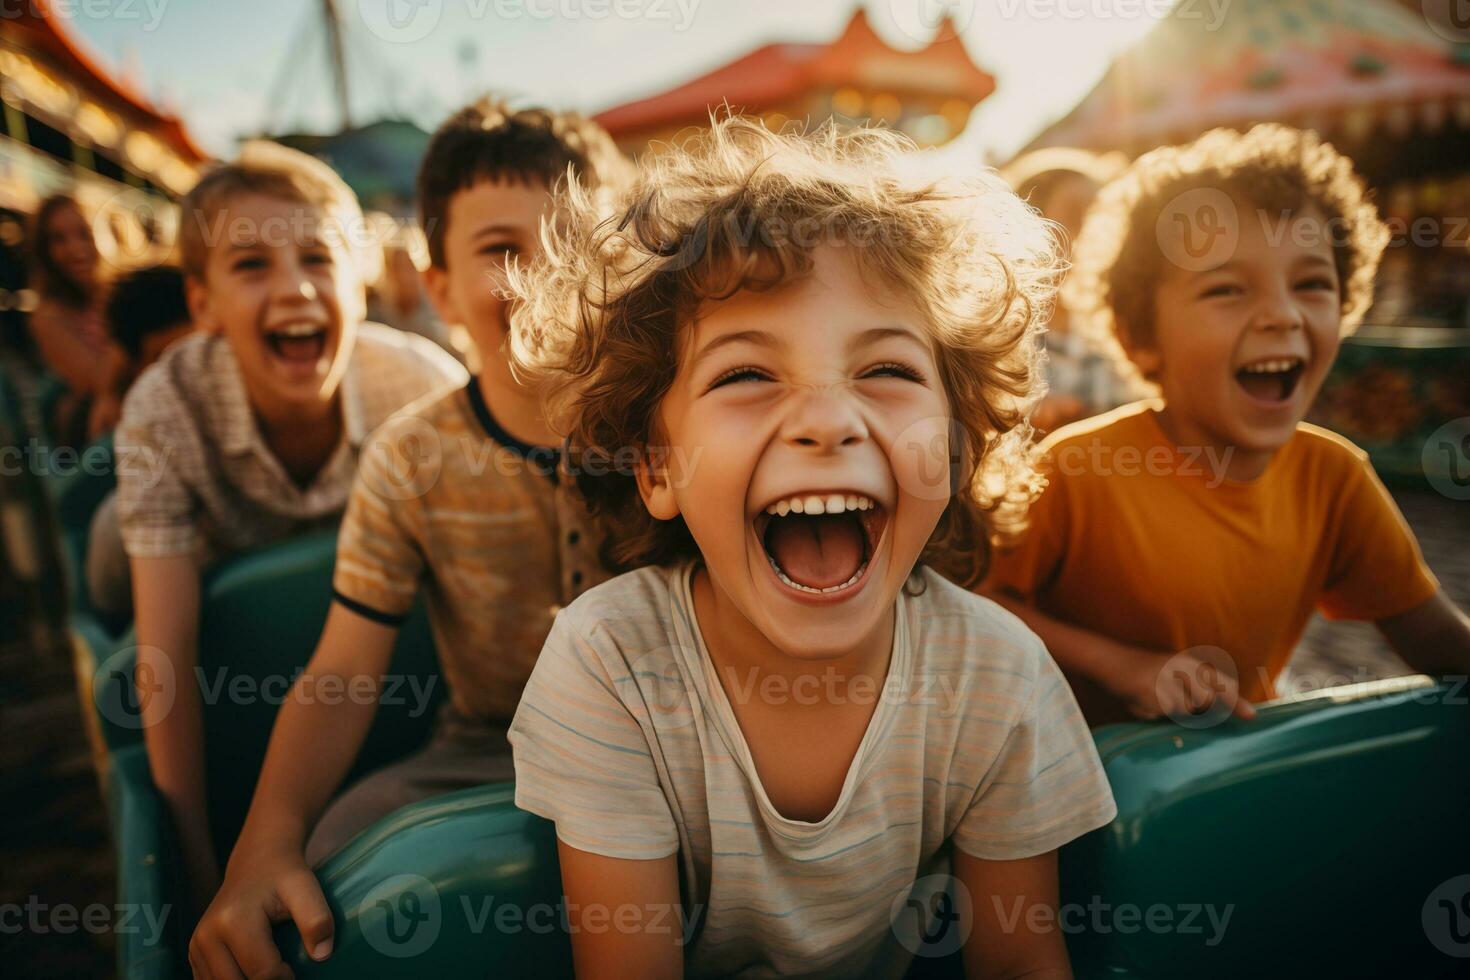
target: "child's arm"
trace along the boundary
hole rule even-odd
[[[213,976],[275,976],[284,966],[270,930],[271,923],[293,920],[313,958],[324,959],[330,954],[334,929],[332,917],[317,879],[305,862],[304,851],[309,831],[348,772],[369,729],[376,710],[376,698],[319,699],[301,695],[318,688],[324,676],[343,677],[342,689],[352,688],[351,678],[366,675],[376,684],[388,668],[398,627],[377,623],[334,602],[315,653],[279,712],[252,803],[217,896],[199,923],[190,944],[190,961],[205,964]]]
[[[966,978],[977,980],[1070,980],[1073,976],[1064,939],[1057,920],[1058,878],[1056,851],[1027,858],[1001,861],[978,859],[957,848],[954,852],[954,874],[959,884],[959,899],[972,902],[972,930],[964,940],[963,957]]]
[[[1441,589],[1430,598],[1407,612],[1378,620],[1376,624],[1398,654],[1416,671],[1435,675],[1454,674],[1463,676],[1470,673],[1470,617],[1456,607]]]
[[[630,860],[600,856],[557,841],[576,975],[579,980],[675,980],[683,976],[683,933],[676,856],[648,860]]]
[[[1151,719],[1201,713],[1218,699],[1233,704],[1232,714],[1250,721],[1257,714],[1253,705],[1240,696],[1238,680],[1215,670],[1188,653],[1172,654],[1136,647],[1055,618],[1000,590],[986,590],[986,595],[1012,612],[1040,637],[1056,661],[1068,672],[1092,679],[1119,698],[1138,718]]]
[[[209,901],[219,883],[219,869],[210,833],[207,812],[202,704],[195,677],[200,599],[199,567],[192,554],[131,559],[138,649],[136,683],[141,703],[145,742],[153,779],[169,808],[177,828],[185,870],[197,910]]]

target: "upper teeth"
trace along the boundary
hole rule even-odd
[[[313,335],[319,332],[321,328],[312,324],[301,323],[289,325],[274,330],[271,332],[292,337],[308,336]]]
[[[871,509],[877,505],[872,500],[864,495],[832,493],[826,494],[794,495],[771,504],[765,509],[766,513],[779,516],[785,516],[790,513],[806,514],[811,515],[830,514]]]
[[[1242,370],[1248,373],[1275,373],[1284,372],[1292,369],[1299,363],[1299,359],[1292,358],[1290,359],[1283,359],[1260,361],[1245,366]]]

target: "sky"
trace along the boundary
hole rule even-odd
[[[431,129],[448,111],[483,91],[590,113],[670,88],[771,41],[824,42],[836,37],[858,6],[865,6],[876,31],[895,47],[919,47],[930,38],[942,12],[950,12],[974,61],[997,78],[997,92],[983,102],[950,150],[1002,162],[1048,123],[1062,115],[1096,83],[1109,61],[1165,16],[1172,0],[334,0],[344,27],[354,112],[360,122],[387,113],[406,116]],[[286,129],[335,129],[321,1],[315,0],[48,0],[103,61],[183,118],[207,150],[229,156],[239,137]]]

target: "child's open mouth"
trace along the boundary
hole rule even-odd
[[[322,358],[328,339],[328,330],[324,327],[311,324],[295,324],[266,332],[266,343],[276,357],[291,364],[314,365]]]
[[[851,588],[861,581],[888,521],[885,508],[868,496],[851,492],[824,492],[790,495],[768,505],[755,521],[755,532],[777,577],[788,587],[809,594],[830,596]]]
[[[1236,371],[1235,376],[1237,382],[1249,396],[1258,401],[1278,404],[1287,402],[1295,392],[1306,365],[1302,357],[1289,357],[1261,360],[1248,364]]]

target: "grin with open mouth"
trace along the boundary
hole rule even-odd
[[[864,582],[888,523],[888,508],[870,496],[850,490],[814,491],[788,495],[766,505],[754,521],[754,533],[780,586],[808,599],[837,600],[855,592]]]
[[[1289,402],[1296,392],[1307,365],[1307,361],[1297,355],[1256,360],[1241,367],[1235,373],[1235,381],[1253,401],[1274,405],[1283,405]]]
[[[323,325],[311,323],[296,323],[265,331],[266,344],[276,358],[289,365],[300,366],[314,366],[319,362],[326,350],[329,337],[328,329]]]

